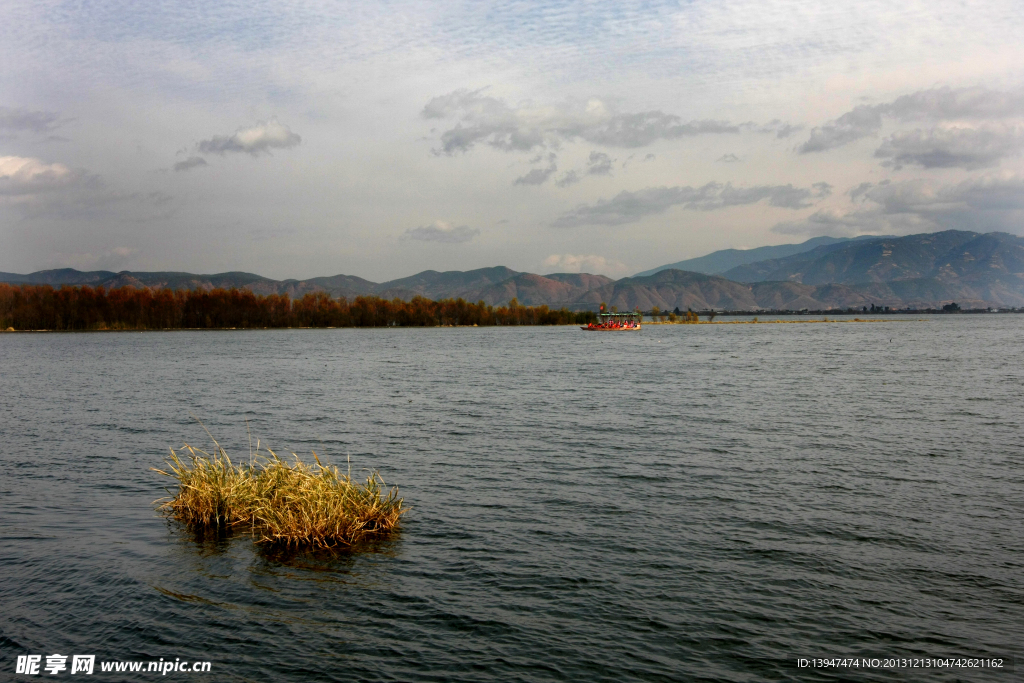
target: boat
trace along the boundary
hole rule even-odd
[[[639,310],[633,312],[621,313],[612,313],[604,312],[602,307],[602,311],[598,315],[598,321],[581,327],[585,331],[636,331],[641,329],[642,315]]]

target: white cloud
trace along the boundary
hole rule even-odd
[[[882,113],[878,107],[860,105],[836,119],[819,127],[812,129],[809,139],[797,149],[802,154],[823,151],[838,147],[878,132],[882,125]]]
[[[773,227],[775,233],[844,236],[863,234],[906,234],[948,229],[1003,230],[1020,234],[1024,219],[1024,177],[1011,174],[1000,174],[964,180],[958,183],[942,183],[929,179],[916,179],[898,182],[864,183],[854,188],[848,193],[856,203],[853,208],[820,210],[801,221],[781,223]]]
[[[942,121],[983,120],[1014,118],[1024,116],[1024,89],[1009,91],[1000,91],[977,87],[956,88],[944,87],[919,91],[899,97],[891,102],[874,105],[859,105],[838,118],[812,130],[809,139],[797,149],[801,153],[819,152],[838,147],[879,132],[885,116],[902,122],[919,120]]]
[[[544,183],[551,175],[557,171],[557,165],[553,163],[545,168],[536,168],[532,169],[527,173],[519,177],[514,181],[514,185],[539,185]]]
[[[734,206],[747,205],[766,200],[769,205],[783,208],[798,209],[807,208],[813,204],[813,200],[822,198],[831,193],[831,187],[826,183],[817,183],[810,189],[795,187],[791,184],[736,187],[729,183],[710,182],[700,187],[651,187],[636,191],[624,191],[610,199],[599,201],[591,205],[581,205],[563,215],[554,221],[553,225],[557,227],[572,227],[584,225],[606,225],[613,226],[636,222],[647,216],[661,213],[673,206],[680,205],[690,210],[710,211]]]
[[[804,129],[804,126],[799,124],[791,124],[778,119],[774,119],[766,124],[757,127],[756,130],[765,133],[775,133],[777,139],[787,138],[796,133]]]
[[[899,97],[891,103],[878,105],[879,111],[901,120],[928,119],[939,120],[974,119],[998,119],[1024,115],[1024,89],[1001,91],[976,86],[972,87],[956,88],[945,87],[919,91]]]
[[[294,147],[301,143],[302,138],[274,118],[267,122],[260,122],[251,127],[238,129],[234,134],[227,136],[217,136],[198,142],[197,149],[202,153],[208,154],[213,153],[222,155],[230,152],[247,153],[257,157],[262,153],[270,153],[270,149],[284,149]]]
[[[480,142],[504,151],[528,151],[538,147],[558,147],[560,143],[580,139],[605,146],[630,148],[646,146],[656,141],[709,134],[738,133],[741,127],[726,121],[712,120],[684,121],[681,117],[655,110],[635,113],[621,113],[612,105],[596,98],[581,102],[569,101],[552,105],[538,106],[529,103],[513,106],[501,99],[483,94],[483,90],[472,91],[463,89],[433,98],[424,107],[420,115],[428,119],[455,119],[455,125],[440,135],[441,146],[434,153],[451,155],[468,151]]]
[[[435,242],[452,244],[469,242],[481,233],[480,229],[466,226],[454,226],[450,223],[438,220],[430,225],[407,229],[399,239],[406,240],[413,240]]]
[[[197,156],[191,156],[184,160],[173,164],[173,170],[177,172],[187,171],[197,167],[202,167],[208,165],[204,158]]]
[[[61,163],[46,163],[36,158],[5,156],[0,158],[0,196],[28,196],[57,191],[79,185],[89,180],[88,174],[80,169],[73,169]]]
[[[607,154],[595,151],[592,151],[589,156],[586,169],[587,175],[610,175],[612,170],[613,159]]]
[[[979,127],[948,126],[929,129],[897,132],[885,139],[875,153],[875,157],[885,159],[883,165],[892,166],[899,169],[906,165],[915,165],[925,168],[955,168],[974,169],[994,165],[1004,158],[1018,155],[1024,147],[1024,129],[1017,126],[983,126]]]
[[[567,187],[580,182],[580,176],[575,170],[569,170],[555,183],[559,187]]]
[[[552,254],[542,262],[546,273],[560,272],[602,274],[610,276],[618,276],[628,271],[628,267],[619,261],[592,254],[586,254],[576,255],[568,253],[564,254]]]
[[[83,169],[73,168],[61,163],[47,163],[37,158],[6,156],[0,158],[0,206],[9,206],[27,219],[47,216],[70,220],[80,220],[85,218],[111,215],[117,208],[123,215],[134,213],[150,218],[165,217],[175,211],[171,196],[157,190],[146,192],[124,192],[107,190],[100,177]]]
[[[97,254],[86,252],[69,253],[61,252],[54,253],[48,259],[50,267],[61,268],[69,267],[84,271],[95,270],[122,271],[126,269],[134,256],[139,253],[139,249],[130,247],[119,246]]]
[[[37,133],[43,133],[51,131],[58,126],[59,118],[58,114],[52,112],[34,111],[18,108],[0,107],[0,131],[6,130],[15,132],[26,131]]]

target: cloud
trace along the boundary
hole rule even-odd
[[[578,183],[581,179],[578,173],[573,170],[569,170],[555,184],[559,187],[566,187]]]
[[[540,107],[529,103],[513,106],[498,98],[483,94],[484,90],[467,90],[463,89],[433,98],[423,108],[420,115],[427,119],[455,119],[455,125],[442,132],[436,154],[452,155],[468,151],[480,143],[505,151],[529,151],[538,147],[556,147],[562,143],[579,139],[604,146],[630,148],[645,146],[659,140],[703,135],[740,132],[740,127],[727,121],[711,120],[684,121],[681,117],[655,110],[635,113],[621,113],[608,103],[595,98],[582,102],[568,102]]]
[[[887,216],[877,210],[844,211],[837,209],[821,209],[801,221],[780,223],[771,228],[774,233],[789,235],[849,237],[867,234],[907,234],[930,231],[935,229],[931,223],[913,215],[897,216]]]
[[[941,213],[956,209],[968,209],[980,211],[1024,210],[1024,177],[1016,175],[996,175],[969,179],[955,184],[941,184],[931,180],[918,179],[899,182],[883,182],[868,189],[864,194],[865,198],[881,206],[886,213]]]
[[[620,147],[633,148],[646,146],[658,140],[691,137],[708,134],[733,134],[741,132],[739,126],[721,120],[696,120],[685,122],[678,116],[656,111],[631,114],[619,114],[611,116],[605,121],[591,129],[580,130],[579,136],[587,141],[612,147]]]
[[[229,136],[215,136],[207,140],[203,140],[198,143],[197,148],[201,153],[207,154],[246,153],[255,156],[265,153],[269,154],[271,149],[284,149],[294,147],[300,144],[302,139],[299,135],[291,131],[286,125],[279,123],[275,118],[267,122],[260,122],[250,128],[240,128],[233,134]]]
[[[824,198],[830,196],[834,187],[826,182],[818,182],[812,184],[813,196],[817,198]]]
[[[177,172],[187,171],[197,167],[207,166],[208,164],[204,158],[197,156],[191,156],[184,160],[173,164],[173,170]]]
[[[534,168],[524,175],[519,177],[514,181],[514,185],[539,185],[544,183],[557,169],[557,165],[553,164],[546,168]]]
[[[829,150],[877,133],[881,129],[884,117],[890,117],[898,121],[929,120],[933,121],[988,120],[1024,116],[1024,89],[1003,92],[979,87],[960,88],[956,89],[945,87],[920,91],[899,97],[891,102],[874,105],[860,105],[836,119],[812,130],[809,139],[797,149],[802,154]]]
[[[901,168],[905,165],[915,165],[925,168],[944,168],[957,167],[969,170],[998,164],[1001,159],[1019,154],[1024,146],[1024,131],[1019,127],[1001,127],[985,126],[976,128],[955,126],[950,127],[898,132],[887,138],[875,152],[875,158],[887,159],[883,165]]]
[[[715,162],[728,163],[736,163],[742,160],[735,154],[731,153],[727,153],[718,158]]]
[[[557,227],[573,227],[585,225],[604,225],[613,226],[637,222],[647,216],[661,213],[674,206],[682,206],[686,209],[708,211],[756,203],[765,199],[769,205],[783,208],[800,209],[813,205],[812,200],[827,196],[832,188],[825,183],[818,183],[810,189],[795,187],[791,184],[736,187],[729,183],[710,182],[700,187],[652,187],[632,192],[625,190],[609,200],[601,200],[591,205],[581,205],[564,214],[552,223]]]
[[[576,273],[583,272],[610,275],[618,275],[628,271],[627,266],[621,262],[592,254],[578,255],[568,254],[552,254],[543,261],[543,265],[547,273],[560,272],[567,272]]]
[[[864,234],[905,234],[947,229],[1002,230],[1019,233],[1024,217],[1024,177],[1004,174],[973,178],[958,183],[944,184],[928,179],[916,179],[898,182],[862,183],[847,193],[858,203],[850,210],[833,209],[818,211],[802,221],[781,223],[771,228],[776,233],[838,236]]]
[[[121,270],[139,250],[135,248],[120,246],[112,249],[99,257],[96,264],[99,268],[107,270]]]
[[[39,133],[50,132],[58,126],[59,118],[58,114],[52,112],[34,111],[18,108],[0,107],[0,130],[5,130],[17,132],[24,131]]]
[[[874,185],[872,182],[864,182],[846,192],[854,202],[855,201],[866,194]]]
[[[781,139],[789,137],[795,133],[804,129],[804,125],[795,125],[775,119],[765,124],[756,128],[759,132],[768,133],[775,133],[777,138]]]
[[[555,184],[559,187],[563,188],[580,182],[584,176],[592,175],[599,176],[606,176],[612,174],[613,165],[616,161],[607,154],[596,151],[592,151],[589,156],[584,168],[578,171],[574,170],[567,171]]]
[[[481,232],[479,228],[470,228],[466,226],[453,226],[449,223],[439,220],[430,225],[407,229],[399,239],[406,240],[413,240],[446,243],[463,243],[471,241]]]
[[[59,191],[84,184],[91,178],[83,169],[72,169],[61,163],[48,164],[36,158],[5,156],[0,158],[0,196],[28,196]]]
[[[586,169],[587,175],[610,175],[612,170],[612,165],[614,161],[609,155],[596,151],[592,151],[589,156]]]
[[[52,267],[70,267],[85,271],[92,270],[100,270],[117,271],[124,270],[131,260],[139,251],[135,248],[119,246],[98,254],[87,252],[70,253],[60,252],[53,253],[48,260]]]
[[[128,193],[107,190],[100,177],[83,169],[71,168],[61,163],[48,163],[36,158],[6,156],[0,158],[0,207],[9,207],[17,211],[26,219],[50,216],[68,220],[79,220],[92,216],[109,215],[115,207],[121,207],[122,216],[132,212],[149,217],[165,217],[175,209],[170,196],[158,191],[143,193]]]
[[[835,148],[876,133],[882,127],[882,114],[879,108],[866,105],[861,105],[823,126],[812,129],[809,139],[797,149],[802,154],[823,151]]]
[[[899,97],[891,103],[878,105],[880,111],[901,120],[925,119],[944,120],[969,119],[997,119],[1024,115],[1024,89],[1009,91],[999,91],[978,87],[954,88],[945,87],[920,91]]]

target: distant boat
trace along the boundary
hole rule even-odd
[[[598,322],[589,324],[580,328],[585,331],[635,331],[641,329],[642,314],[638,311],[626,313],[608,313],[602,312],[598,314]]]

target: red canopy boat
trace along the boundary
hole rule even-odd
[[[585,331],[633,331],[641,329],[642,315],[639,311],[624,313],[605,313],[602,308],[602,312],[598,314],[598,322],[589,324],[580,328]]]

